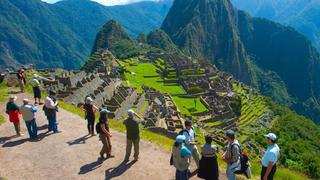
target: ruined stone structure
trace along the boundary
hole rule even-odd
[[[149,106],[146,111],[144,116],[146,121],[145,127],[148,129],[152,129],[152,131],[156,131],[162,134],[166,135],[170,137],[177,134],[177,132],[183,128],[182,119],[179,111],[175,104],[170,95],[166,95],[152,88],[144,86],[143,89],[145,93],[146,98],[149,104]]]

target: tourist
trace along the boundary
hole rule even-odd
[[[184,135],[178,135],[176,138],[176,140],[172,149],[172,163],[173,165],[176,169],[176,180],[185,180],[189,179],[188,170],[190,163],[191,151],[184,145],[186,138]]]
[[[185,129],[184,129],[178,134],[181,134],[185,136],[186,138],[186,146],[188,147],[192,154],[192,156],[197,166],[198,169],[199,167],[199,162],[200,158],[198,150],[196,145],[198,144],[195,140],[195,134],[194,130],[192,126],[192,121],[190,120],[186,120],[185,123]]]
[[[132,147],[133,144],[134,148],[134,160],[137,161],[139,157],[139,147],[140,135],[139,124],[144,121],[142,119],[137,113],[135,113],[132,109],[128,110],[128,118],[123,122],[126,127],[127,136],[126,149],[126,153],[124,161],[126,162],[129,161],[130,156]]]
[[[267,142],[268,146],[266,151],[263,156],[261,161],[262,163],[261,180],[273,180],[273,178],[277,168],[276,165],[276,163],[280,155],[280,150],[277,144],[276,143],[277,137],[274,133],[270,133],[264,136],[267,138]]]
[[[201,147],[202,153],[202,157],[199,164],[200,166],[199,165],[198,177],[202,178],[206,180],[218,180],[219,178],[219,173],[217,157],[216,152],[218,152],[218,147],[214,145],[210,145],[212,144],[212,137],[208,135],[205,138],[205,140],[206,144]]]
[[[37,138],[37,126],[35,116],[35,112],[37,112],[37,108],[32,106],[29,102],[28,98],[23,100],[23,104],[20,108],[22,115],[23,118],[25,122],[29,135],[30,139],[34,139]]]
[[[26,80],[26,76],[24,72],[24,69],[22,68],[18,70],[17,76],[20,88],[22,93],[25,92]]]
[[[48,97],[46,97],[44,110],[49,122],[48,129],[49,132],[52,131],[55,133],[61,132],[59,131],[58,130],[56,116],[56,114],[58,110],[57,105],[58,107],[58,103],[56,99],[56,92],[54,91],[50,91]]]
[[[222,154],[222,159],[227,163],[227,167],[226,172],[228,180],[235,180],[236,178],[236,176],[234,172],[240,170],[241,167],[240,162],[240,146],[239,142],[235,139],[235,135],[234,131],[230,130],[227,130],[226,132],[226,136],[225,136],[228,143],[227,147],[226,148],[226,152]]]
[[[20,125],[20,120],[19,116],[20,114],[20,110],[18,106],[15,102],[17,100],[17,96],[10,96],[9,99],[9,101],[6,106],[6,112],[9,116],[9,121],[13,123],[16,132],[16,136],[22,136]]]
[[[112,146],[111,143],[111,137],[112,137],[108,124],[108,119],[107,121],[109,111],[107,109],[103,109],[100,111],[100,115],[99,122],[96,127],[97,127],[97,133],[99,133],[99,138],[103,145],[103,146],[100,152],[100,158],[103,159],[104,159],[104,155],[105,153],[107,158],[111,158],[114,157],[111,153]]]
[[[85,100],[85,104],[80,107],[84,112],[85,110],[85,118],[87,121],[87,127],[89,135],[93,136],[95,135],[94,132],[95,117],[95,113],[99,110],[99,108],[93,104],[93,101],[91,97],[87,97]]]
[[[36,74],[34,74],[30,80],[29,82],[33,88],[34,98],[35,103],[33,104],[38,105],[36,104],[42,105],[43,103],[41,101],[41,94],[40,83],[38,79],[40,77]]]

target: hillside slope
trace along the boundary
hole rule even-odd
[[[248,1],[238,0],[231,0],[235,7],[248,12],[253,16],[266,18],[275,21],[291,26],[309,38],[320,51],[320,24],[319,20],[320,16],[320,1],[316,0],[262,0],[252,0]]]
[[[136,35],[142,32],[148,32],[159,27],[163,19],[168,11],[172,1],[168,0],[159,2],[144,2],[120,6],[107,7],[89,0],[68,0],[53,4],[49,4],[36,0],[20,1],[22,0],[2,0],[0,3],[0,17],[1,21],[0,28],[0,68],[15,67],[28,63],[34,63],[38,68],[61,67],[68,69],[78,69],[85,61],[90,54],[92,45],[94,44],[95,35],[103,24],[110,19],[117,19],[132,35]]]
[[[291,28],[286,27],[267,20],[252,17],[241,11],[236,10],[228,0],[201,0],[197,1],[189,0],[176,0],[162,25],[162,29],[170,36],[174,43],[186,53],[195,57],[199,57],[203,56],[222,70],[232,73],[237,79],[257,87],[261,90],[263,94],[271,96],[279,102],[289,106],[298,112],[307,116],[319,123],[320,117],[320,107],[319,103],[320,97],[320,59],[319,54],[309,41],[303,36]]]

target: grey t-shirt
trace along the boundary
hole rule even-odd
[[[22,115],[23,119],[26,121],[30,121],[34,119],[35,117],[33,110],[33,106],[29,105],[24,105],[20,107],[20,108]]]
[[[204,144],[206,145],[201,146],[202,154],[202,156],[207,157],[214,157],[216,152],[218,151],[218,147],[214,145],[208,144]]]

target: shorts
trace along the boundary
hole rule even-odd
[[[41,98],[41,91],[39,86],[35,86],[37,87],[33,87],[34,97],[35,98]]]

